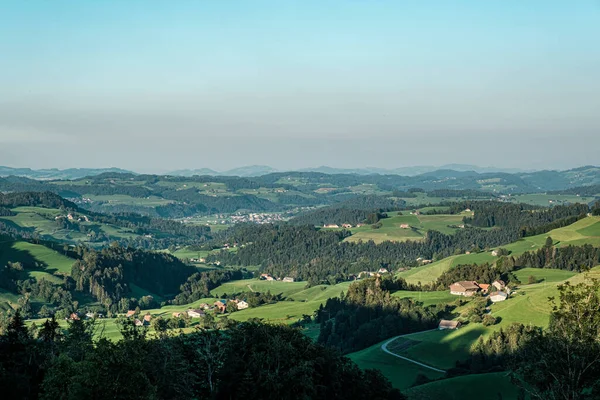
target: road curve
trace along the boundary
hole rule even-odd
[[[417,332],[409,334],[397,336],[390,339],[381,345],[381,350],[391,355],[412,363],[416,364],[423,367],[437,372],[444,373],[447,371],[440,369],[422,363],[394,353],[388,350],[387,347],[390,343],[399,338],[412,335],[418,333],[429,332],[427,331],[423,331],[421,332]]]

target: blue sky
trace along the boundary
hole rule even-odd
[[[600,1],[591,1],[353,1],[17,1],[0,1],[0,164],[31,167],[114,166],[146,171],[209,167],[221,169],[250,164],[267,164],[279,168],[299,168],[325,164],[338,167],[436,165],[454,162],[529,168],[559,168],[596,163],[600,140]]]

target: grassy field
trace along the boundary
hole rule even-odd
[[[595,216],[593,217],[587,217],[569,226],[553,230],[545,234],[528,237],[502,247],[510,251],[512,255],[519,255],[527,251],[534,251],[544,246],[545,241],[548,236],[552,237],[557,247],[572,245],[576,245],[591,244],[595,246],[600,246],[600,217]],[[398,275],[406,279],[408,283],[429,283],[434,281],[445,271],[457,265],[490,262],[492,262],[498,258],[491,255],[491,252],[484,252],[475,254],[452,256],[428,265],[401,272]]]
[[[450,294],[449,291],[426,292],[418,291],[398,291],[394,293],[393,292],[392,296],[402,298],[412,298],[415,300],[422,302],[425,306],[445,303],[449,303],[453,301],[457,300],[457,296]]]
[[[518,397],[518,390],[511,382],[506,373],[503,372],[499,373],[494,373],[462,376],[433,382],[407,389],[403,394],[407,395],[409,400],[427,400],[434,399],[457,400],[480,398],[511,400],[516,400]]]
[[[387,240],[392,241],[417,240],[422,240],[428,230],[436,230],[445,233],[450,234],[455,232],[456,228],[451,228],[450,225],[458,225],[462,223],[462,219],[464,215],[411,215],[406,212],[401,213],[395,212],[388,213],[389,217],[381,220],[382,226],[376,230],[369,225],[350,229],[353,235],[345,240],[350,241],[365,241],[372,240],[377,243],[380,243]],[[401,224],[408,224],[410,228],[401,228]]]
[[[380,346],[385,342],[382,342],[357,352],[349,354],[348,357],[356,363],[360,367],[364,369],[378,369],[389,379],[394,387],[403,390],[410,387],[415,381],[417,375],[422,374],[431,379],[437,379],[442,378],[443,374],[417,365],[393,356],[382,351]]]

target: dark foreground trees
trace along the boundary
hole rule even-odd
[[[549,326],[543,334],[530,341],[518,351],[511,364],[517,382],[535,399],[545,399],[554,400],[562,399],[575,400],[600,398],[600,281],[594,279],[588,283],[582,283],[574,286],[568,283],[559,286],[559,304],[554,306]]]
[[[472,351],[472,356],[468,361],[457,363],[457,367],[448,374],[496,372],[503,370],[512,371],[511,375],[515,383],[532,399],[557,400],[591,400],[600,398],[600,281],[592,279],[574,286],[568,283],[559,286],[559,304],[554,306],[549,325],[547,329],[519,324],[514,324],[491,334],[485,339],[481,338]]]
[[[92,340],[93,326],[83,321],[73,321],[66,332],[61,332],[56,321],[50,320],[44,324],[36,338],[31,336],[17,312],[5,333],[0,338],[0,393],[2,398],[19,399],[270,399],[400,399],[404,398],[379,371],[362,371],[352,362],[335,351],[316,344],[294,328],[256,323],[242,323],[227,331],[199,331],[186,335],[171,336],[163,332],[154,339],[147,339],[145,330],[128,324],[123,325],[123,340],[115,343],[105,339]]]

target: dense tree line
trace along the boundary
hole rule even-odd
[[[579,272],[592,268],[600,263],[600,248],[586,244],[581,246],[576,246],[570,245],[562,247],[554,247],[550,245],[546,245],[545,247],[533,252],[526,252],[515,258],[514,264],[521,268],[531,267],[532,268],[548,268],[565,270]]]
[[[549,224],[564,218],[584,216],[589,212],[589,207],[585,204],[561,205],[545,209],[537,208],[523,204],[515,204],[496,202],[479,202],[476,201],[463,203],[464,207],[474,210],[474,216],[464,218],[464,222],[479,227],[493,227],[497,226],[521,229],[533,228],[543,226],[553,226]]]
[[[193,274],[180,286],[178,295],[170,302],[173,304],[187,304],[202,298],[210,297],[210,291],[224,283],[233,280],[238,280],[247,277],[247,273],[239,269],[234,270],[214,270],[203,272],[197,272]]]
[[[429,231],[423,241],[387,242],[376,244],[372,241],[354,243],[342,241],[350,234],[346,231],[335,231],[319,230],[312,226],[266,225],[253,225],[238,226],[219,239],[244,244],[237,252],[224,251],[208,256],[208,261],[219,261],[228,265],[239,265],[244,266],[261,265],[263,270],[277,276],[290,276],[307,281],[311,284],[323,282],[337,282],[347,279],[348,275],[367,270],[376,270],[382,267],[389,269],[417,265],[417,258],[442,258],[453,254],[458,249],[468,249],[492,247],[518,240],[518,235],[516,231],[505,229],[484,230],[472,228],[462,229],[453,235],[446,235],[436,231]]]
[[[480,283],[491,283],[497,279],[501,279],[505,281],[515,281],[516,278],[512,277],[511,272],[515,269],[513,264],[500,262],[492,265],[487,263],[481,264],[466,264],[458,265],[448,270],[444,271],[431,287],[434,290],[447,290],[450,285],[458,281],[476,281]]]
[[[8,208],[0,206],[0,216],[8,217],[10,216],[14,216],[17,214]]]
[[[4,194],[0,192],[0,206],[11,208],[23,206],[31,206],[62,209],[71,210],[77,210],[78,208],[75,204],[63,198],[56,194],[49,192],[20,192]]]
[[[453,198],[476,199],[489,199],[495,197],[495,195],[487,192],[483,192],[478,190],[466,189],[437,189],[429,192],[428,193],[429,196],[434,197],[448,198],[453,197]]]
[[[565,189],[561,190],[557,190],[548,192],[550,194],[576,195],[584,196],[588,197],[600,195],[600,185],[591,185],[587,186],[582,186]]]
[[[440,318],[450,312],[448,306],[435,306],[425,307],[419,302],[410,299],[391,296],[390,290],[405,288],[407,283],[401,280],[395,282],[390,279],[371,278],[352,283],[344,297],[328,299],[325,306],[321,306],[317,312],[316,320],[321,326],[318,342],[338,349],[345,353],[360,350],[390,337],[433,328],[438,324]]]
[[[123,324],[123,339],[117,342],[93,338],[94,329],[92,324],[81,321],[72,321],[66,332],[62,332],[55,320],[47,320],[33,337],[21,318],[17,312],[0,338],[0,391],[6,398],[15,399],[115,399],[279,399],[400,399],[404,398],[380,372],[372,370],[363,371],[348,359],[329,349],[314,343],[297,330],[289,327],[249,323],[235,324],[226,332],[201,330],[185,335],[171,335],[159,326],[158,339],[147,339],[144,329],[136,328],[129,321]]]
[[[99,251],[83,248],[80,259],[75,262],[71,271],[71,276],[75,283],[75,290],[89,293],[109,309],[116,311],[118,301],[131,293],[131,283],[157,294],[163,296],[173,295],[178,292],[179,288],[194,272],[194,268],[183,263],[178,259],[166,253],[154,252],[148,252],[140,249],[124,248],[117,245],[112,245]]]

